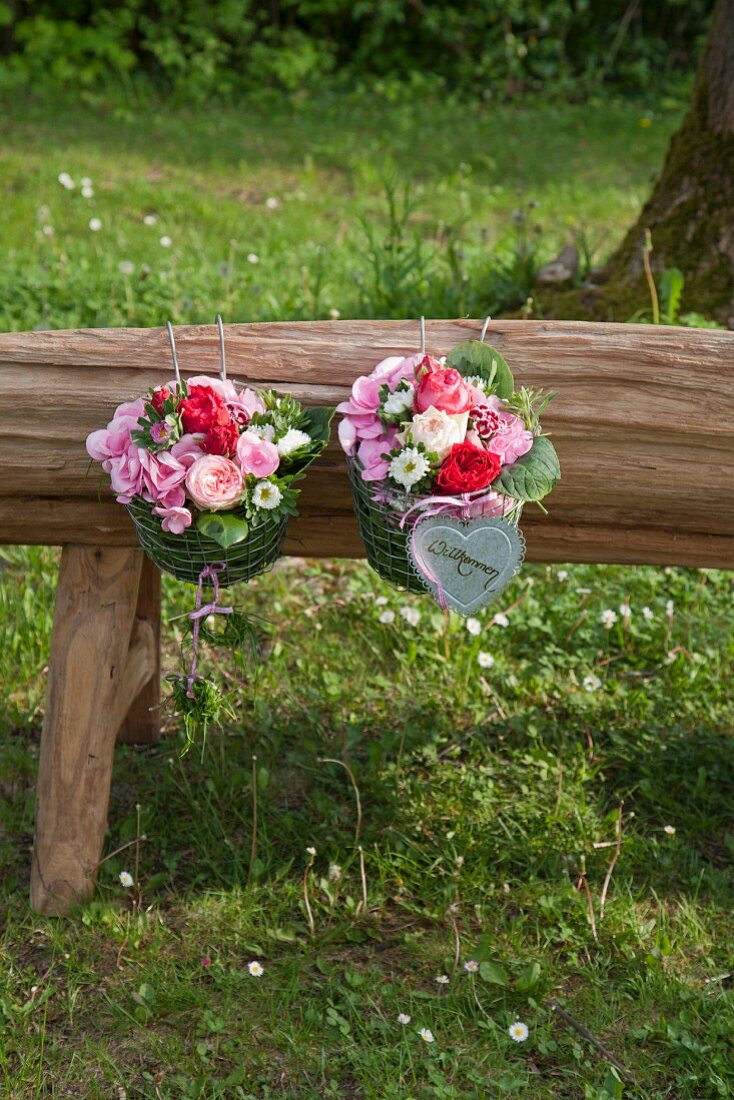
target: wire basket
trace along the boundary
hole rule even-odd
[[[409,546],[412,527],[421,517],[421,510],[417,508],[412,517],[401,528],[401,520],[408,509],[429,498],[394,491],[363,480],[359,467],[353,458],[346,458],[357,519],[368,563],[384,579],[395,585],[415,593],[426,594],[429,588],[421,579],[412,563]],[[501,518],[516,528],[519,524],[523,502],[513,501]]]
[[[139,497],[133,497],[126,507],[135,525],[138,538],[146,554],[163,570],[182,580],[196,584],[203,569],[208,565],[224,566],[218,573],[219,587],[228,587],[236,583],[247,581],[253,577],[269,570],[280,555],[287,526],[287,517],[275,521],[267,520],[252,530],[244,540],[224,549],[214,540],[204,537],[194,525],[179,535],[162,530],[162,520],[154,514],[152,505]]]

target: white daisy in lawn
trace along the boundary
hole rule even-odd
[[[375,606],[386,606],[389,602],[387,597],[383,596],[379,596],[375,598]]]
[[[160,243],[161,247],[166,248],[170,248],[172,244],[172,238],[168,235],[163,235],[160,239],[159,243]]]
[[[388,395],[382,407],[385,414],[391,416],[399,416],[410,411],[413,405],[415,393],[412,387],[408,385],[401,384],[396,390]]]
[[[477,656],[477,660],[480,667],[486,669],[493,667],[495,663],[495,658],[490,653],[481,651]]]
[[[269,424],[259,425],[251,424],[243,434],[251,436],[261,440],[265,440],[272,443],[274,439],[275,430],[274,426]]]
[[[628,620],[631,616],[631,608],[629,602],[625,601],[619,606],[619,612],[624,620]]]
[[[583,587],[577,587],[575,590],[576,594],[583,595],[587,595],[591,594],[592,589]]]
[[[389,473],[392,478],[408,491],[427,474],[430,468],[428,458],[414,447],[406,447],[395,457],[391,461],[389,467]]]
[[[267,209],[272,210],[278,209],[280,205],[280,200],[275,197],[267,197],[265,204]]]
[[[256,961],[252,961],[248,964],[247,968],[250,975],[256,977],[260,977],[264,974],[264,969],[260,962]]]
[[[42,231],[43,235],[49,238],[54,236],[55,232],[52,226],[47,224],[42,227]]]
[[[601,622],[605,628],[609,631],[618,619],[617,613],[610,609],[605,609],[601,614]]]
[[[259,263],[259,257],[255,252],[251,252],[247,254],[247,261],[252,264],[256,264]]]
[[[118,269],[121,274],[125,276],[130,276],[134,274],[135,269],[135,265],[130,261],[121,261],[118,265]]]
[[[390,610],[385,610],[380,614],[378,618],[380,623],[389,625],[395,622],[395,615],[394,611]]]
[[[119,875],[119,881],[121,885],[125,888],[129,888],[133,886],[134,881],[132,875],[126,871],[122,871]]]
[[[583,686],[586,691],[591,693],[597,691],[601,686],[601,681],[599,677],[594,674],[588,674],[583,681]]]
[[[479,971],[479,963],[475,960],[467,960],[464,964],[464,968],[467,972],[471,973],[475,973]]]
[[[332,320],[336,320],[341,317],[341,313],[339,309],[335,308],[331,308],[329,311],[329,315]]]
[[[498,613],[494,615],[492,621],[492,625],[495,625],[504,628],[508,627],[510,622],[508,616],[504,613]]]
[[[311,846],[310,846],[306,848],[306,853],[312,857],[316,857],[316,851],[315,847]]]
[[[81,191],[82,197],[86,198],[90,198],[94,197],[94,188],[90,185],[85,185],[87,186],[82,186]]]
[[[653,620],[655,616],[653,610],[648,606],[642,607],[642,615],[645,620],[649,622]]]
[[[423,1028],[418,1031],[420,1036],[426,1043],[432,1043],[436,1040],[431,1030],[427,1028]]]
[[[421,618],[421,612],[416,608],[407,605],[400,608],[399,611],[400,616],[412,627],[417,627]]]
[[[143,217],[143,221],[146,226],[152,226],[156,225],[158,221],[158,217],[154,214],[148,214]]]
[[[669,618],[673,618],[675,611],[675,607],[673,599],[669,599],[666,603],[665,610],[666,614]]]
[[[568,577],[568,571],[564,570],[559,570],[557,574],[557,580],[560,582],[565,582]]]
[[[482,628],[481,622],[475,618],[471,617],[466,619],[466,628],[469,633],[474,636],[478,636],[481,632]]]
[[[676,834],[676,830],[675,826],[670,825],[665,825],[663,830],[666,834],[671,836]]]
[[[404,1026],[409,1024],[411,1020],[411,1016],[405,1013],[399,1013],[397,1017],[397,1022]]]
[[[253,491],[252,500],[255,507],[267,510],[271,510],[277,507],[282,500],[283,495],[281,490],[277,485],[270,481],[265,479],[257,482]]]
[[[288,430],[282,438],[276,442],[276,447],[281,457],[285,457],[302,447],[311,443],[311,438],[306,432],[293,428]]]
[[[450,980],[447,974],[442,974],[435,977],[436,983],[440,985],[448,985]]]
[[[63,187],[68,190],[74,189],[75,185],[74,181],[68,172],[61,172],[57,178],[59,183]]]
[[[342,879],[342,867],[336,863],[330,862],[328,869],[328,879],[330,882],[337,883]]]
[[[509,1027],[509,1034],[514,1041],[520,1043],[527,1040],[529,1032],[527,1025],[517,1020]]]
[[[91,231],[96,232],[100,231],[102,228],[102,221],[98,217],[94,217],[89,220],[88,226]]]

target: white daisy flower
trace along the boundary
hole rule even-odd
[[[159,242],[162,248],[170,248],[172,244],[172,238],[168,235],[162,235]]]
[[[134,274],[135,269],[135,265],[130,261],[121,261],[118,265],[118,269],[121,274],[125,276],[130,276]]]
[[[89,220],[88,225],[89,229],[94,232],[99,232],[102,228],[102,221],[98,217],[94,217]]]
[[[379,596],[374,599],[375,606],[386,606],[389,602],[387,597],[383,596]]]
[[[336,863],[330,862],[328,869],[328,880],[331,882],[336,883],[340,881],[342,877],[342,867]]]
[[[53,227],[47,224],[42,227],[42,231],[43,235],[49,238],[54,236],[55,232]]]
[[[648,622],[654,620],[654,613],[649,606],[642,607],[642,614],[644,619]]]
[[[406,447],[395,457],[391,461],[389,467],[389,475],[408,491],[427,474],[430,468],[428,458],[414,447]]]
[[[405,1025],[409,1024],[411,1020],[411,1016],[405,1013],[399,1013],[397,1017],[398,1024]]]
[[[340,318],[341,316],[340,310],[336,308],[331,308],[329,311],[329,315],[331,319],[336,320]]]
[[[133,886],[134,881],[132,875],[126,871],[122,871],[119,875],[119,881],[121,885],[125,888],[129,888]]]
[[[490,653],[482,651],[477,655],[477,660],[480,667],[486,669],[493,667],[495,663],[495,658]]]
[[[391,610],[384,610],[379,616],[379,622],[388,625],[394,623],[395,619],[395,613]]]
[[[514,1041],[520,1043],[526,1041],[529,1033],[527,1025],[519,1021],[515,1021],[509,1028],[509,1034]]]
[[[274,483],[265,479],[257,482],[253,491],[252,500],[255,507],[267,510],[272,510],[278,506],[282,500],[283,494],[280,488]]]
[[[436,1040],[431,1030],[427,1028],[423,1028],[418,1031],[420,1036],[426,1043],[432,1043]]]
[[[568,577],[568,571],[564,570],[559,570],[557,574],[557,580],[560,582],[565,582]]]
[[[59,183],[63,187],[68,190],[74,189],[75,185],[74,181],[68,172],[61,172],[57,178]]]
[[[492,624],[500,627],[505,628],[509,626],[509,619],[507,615],[503,613],[498,613],[494,615],[492,620]]]
[[[316,851],[315,847],[311,846],[306,848],[306,852],[311,856],[314,857],[316,856]]]
[[[91,186],[87,185],[88,186],[82,186],[81,191],[82,197],[86,198],[90,198],[94,197],[94,191]]]
[[[665,825],[663,830],[666,834],[671,836],[676,834],[676,830],[675,826],[670,825]]]
[[[584,587],[577,587],[575,590],[576,594],[583,595],[587,595],[591,594],[591,589]]]
[[[283,457],[287,456],[302,447],[311,443],[311,438],[306,432],[293,428],[288,430],[282,438],[275,443],[279,454]]]
[[[275,197],[267,197],[265,204],[267,209],[272,210],[278,209],[280,205],[280,200]]]
[[[617,613],[610,609],[605,609],[601,614],[601,622],[605,628],[609,631],[618,619]]]
[[[481,623],[478,619],[471,617],[466,620],[465,626],[468,632],[473,636],[477,636],[481,633],[482,627]]]
[[[597,691],[601,686],[601,681],[599,677],[594,674],[588,674],[583,681],[583,686],[586,691],[591,693]]]
[[[435,977],[436,983],[442,985],[448,985],[450,980],[447,974],[442,974]]]
[[[264,969],[260,962],[256,961],[252,961],[248,964],[247,968],[251,976],[257,977],[261,977],[264,973]]]
[[[665,607],[666,615],[670,618],[674,617],[675,611],[675,607],[673,599],[669,599],[666,603]]]
[[[400,616],[412,627],[417,627],[421,618],[421,612],[416,608],[407,605],[400,608],[399,611]]]
[[[469,385],[481,390],[486,393],[487,380],[479,376],[467,376],[464,380]]]
[[[83,187],[88,187],[93,185],[93,182],[91,178],[85,176],[80,179],[80,185]]]
[[[467,960],[464,964],[464,968],[467,972],[471,973],[475,973],[479,971],[479,963],[475,960]]]
[[[255,437],[260,440],[265,440],[269,442],[273,442],[275,433],[275,429],[273,425],[269,424],[265,424],[255,425],[251,424],[243,434]]]
[[[629,603],[626,601],[621,604],[619,608],[619,612],[623,619],[628,620],[631,616],[631,608]]]
[[[154,214],[148,214],[143,217],[143,221],[146,226],[152,226],[156,225],[158,221],[158,217]]]
[[[385,414],[391,416],[399,416],[410,411],[413,405],[415,394],[412,387],[402,385],[387,396],[382,407]]]
[[[247,254],[247,261],[252,264],[256,264],[259,263],[259,257],[255,252],[251,252]]]

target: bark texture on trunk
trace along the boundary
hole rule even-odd
[[[734,0],[719,0],[713,13],[710,34],[699,65],[692,101],[683,123],[670,142],[661,174],[639,217],[609,261],[596,284],[554,296],[538,295],[545,314],[559,317],[587,315],[595,319],[625,321],[649,304],[642,262],[642,245],[646,227],[652,231],[652,264],[657,276],[667,267],[679,267],[685,277],[681,312],[694,311],[734,328]]]

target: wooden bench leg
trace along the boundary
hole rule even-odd
[[[153,674],[131,705],[117,735],[118,742],[127,743],[148,744],[156,742],[160,736],[160,697],[161,693],[160,672],[161,574],[159,568],[145,555],[142,565],[136,615],[137,620],[149,623],[153,631],[155,642],[156,667]]]
[[[36,829],[31,880],[31,905],[40,913],[63,915],[74,905],[89,898],[93,890],[106,827],[113,756],[117,732],[133,701],[156,670],[156,641],[152,624],[135,618],[143,554],[138,550],[67,545],[63,548],[56,599],[46,709],[42,735],[37,793]]]

